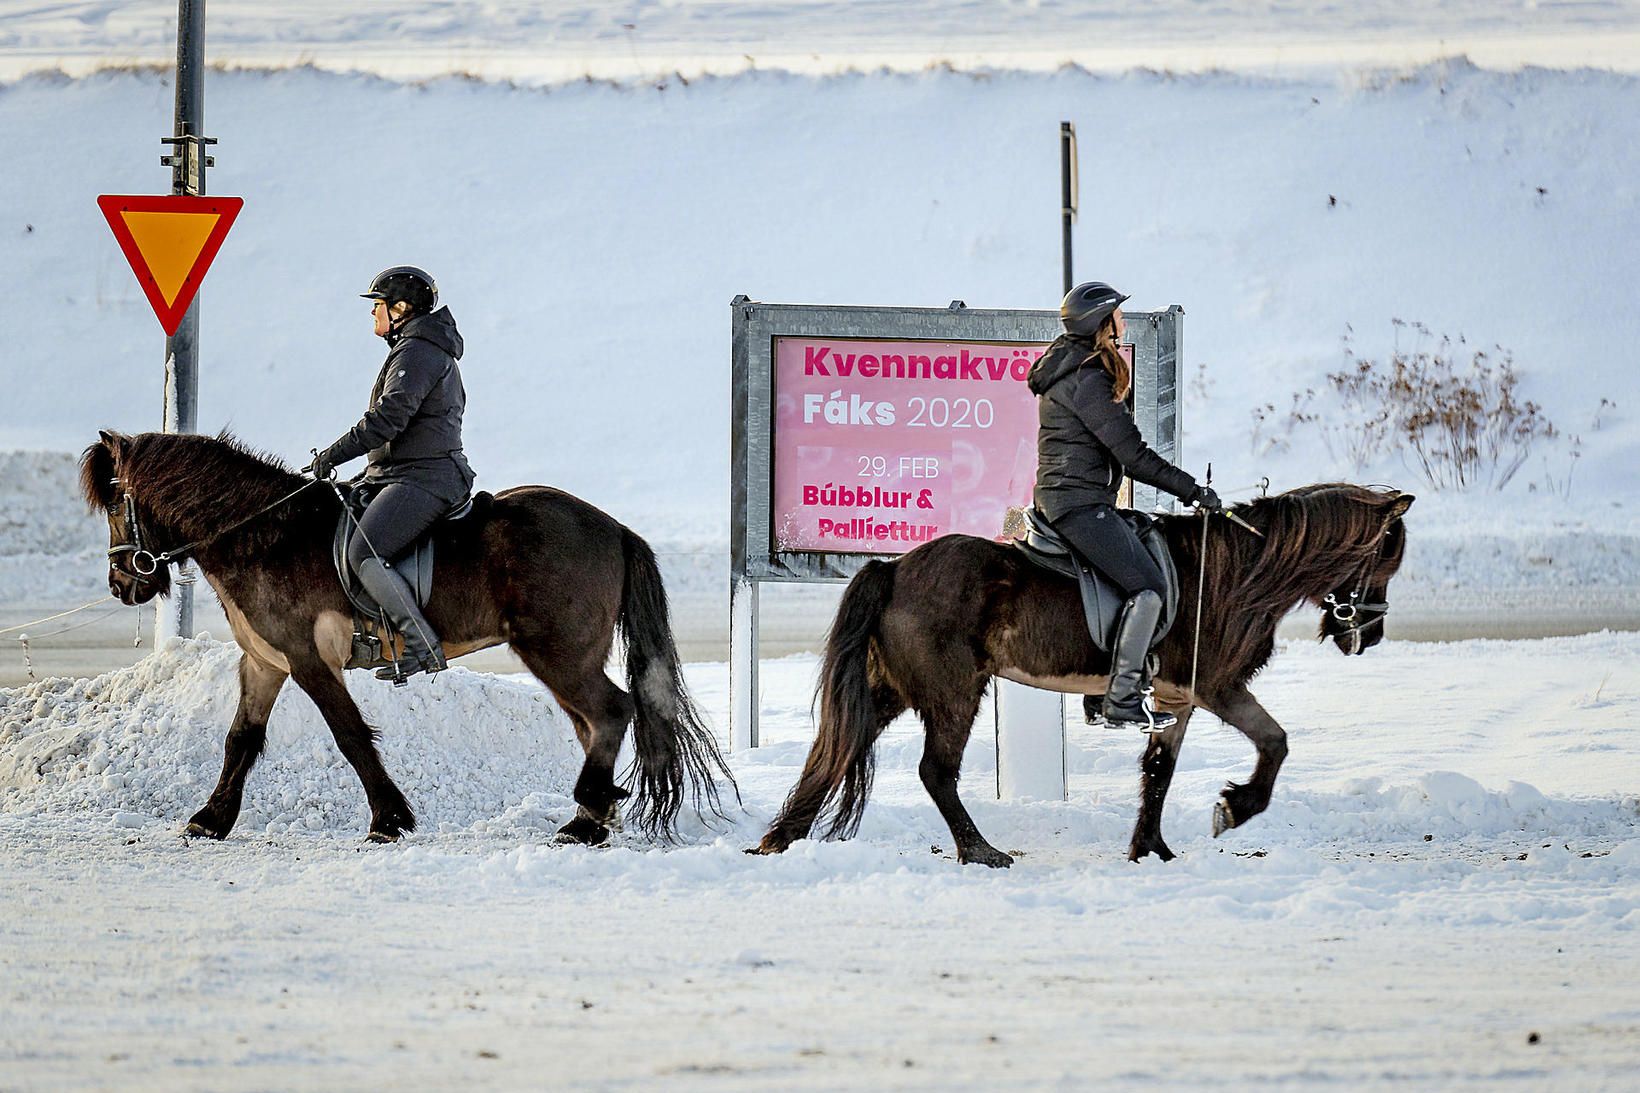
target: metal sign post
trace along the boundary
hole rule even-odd
[[[758,747],[758,589],[763,582],[846,582],[872,558],[894,557],[934,537],[954,532],[1002,538],[1011,511],[1029,504],[1035,473],[1037,409],[1024,379],[1029,367],[1059,332],[1058,311],[974,310],[957,301],[945,308],[846,307],[764,304],[739,295],[732,303],[731,572],[730,576],[732,745],[736,749]],[[1164,456],[1176,458],[1178,339],[1182,308],[1129,314],[1127,340],[1132,343],[1136,413],[1142,434]],[[1027,766],[1041,762],[1063,775],[1062,742],[1019,752]],[[1029,795],[1048,796],[1016,762],[1008,780]],[[1144,486],[1136,493],[1140,507],[1157,504],[1157,492]]]
[[[1079,179],[1077,146],[1075,128],[1073,122],[1063,121],[1060,126],[1061,173],[1062,267],[1063,294],[1068,294],[1074,286],[1072,254],[1072,228],[1077,218],[1079,199]]]
[[[161,164],[172,167],[172,195],[201,197],[205,192],[205,170],[214,164],[214,158],[205,154],[205,146],[216,142],[204,135],[204,34],[205,0],[179,0],[174,135],[161,141],[172,146],[173,154],[161,157]],[[188,308],[178,329],[167,338],[164,393],[163,431],[169,433],[193,433],[197,428],[198,354],[198,297]],[[169,609],[156,605],[156,637],[193,636],[193,589],[197,577],[191,562],[185,561],[178,565]]]

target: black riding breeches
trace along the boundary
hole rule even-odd
[[[1154,559],[1144,547],[1127,519],[1114,506],[1098,504],[1074,509],[1051,521],[1052,525],[1087,563],[1120,587],[1129,597],[1148,589],[1165,598],[1166,588],[1164,575]]]
[[[409,482],[395,482],[376,491],[360,521],[362,533],[353,537],[348,548],[348,564],[356,572],[360,562],[372,556],[372,549],[386,563],[403,553],[451,508],[451,503]]]

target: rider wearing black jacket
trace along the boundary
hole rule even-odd
[[[1132,375],[1117,346],[1125,327],[1119,305],[1127,298],[1105,283],[1093,282],[1077,286],[1063,299],[1061,314],[1066,330],[1033,365],[1026,382],[1039,399],[1038,469],[1033,503],[1079,555],[1122,589],[1128,598],[1119,618],[1102,716],[1112,725],[1162,730],[1177,722],[1172,715],[1149,708],[1145,661],[1159,620],[1166,588],[1163,574],[1114,504],[1123,474],[1211,510],[1222,508],[1215,493],[1163,458],[1145,443],[1125,402]]]
[[[465,347],[448,308],[437,308],[437,289],[430,276],[416,267],[400,266],[379,273],[363,297],[372,300],[376,331],[391,347],[372,390],[369,409],[353,428],[320,453],[312,469],[323,478],[337,465],[369,453],[363,484],[373,494],[349,549],[348,564],[405,639],[405,657],[395,667],[378,670],[378,677],[400,681],[417,671],[437,672],[447,666],[438,637],[419,609],[411,585],[387,564],[406,550],[443,515],[466,499],[475,478],[462,449],[461,430],[466,395],[457,362]]]

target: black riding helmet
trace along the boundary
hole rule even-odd
[[[362,298],[386,302],[390,307],[396,303],[403,302],[409,304],[410,314],[422,314],[431,312],[436,308],[438,300],[437,286],[432,277],[420,268],[405,265],[388,268],[375,276],[366,293],[360,294]]]
[[[1095,334],[1100,326],[1129,296],[1120,293],[1110,285],[1102,282],[1087,282],[1074,287],[1063,299],[1060,311],[1063,325],[1068,332],[1089,335]]]

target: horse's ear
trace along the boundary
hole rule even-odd
[[[129,437],[117,432],[108,430],[99,430],[99,437],[102,444],[108,451],[111,456],[117,461],[122,454],[129,441]]]
[[[1387,520],[1392,520],[1401,517],[1411,506],[1416,499],[1414,495],[1403,493],[1396,496],[1390,503],[1387,510]]]

